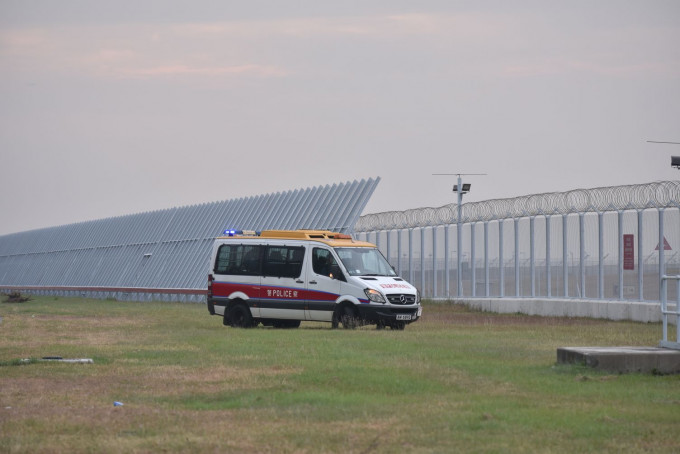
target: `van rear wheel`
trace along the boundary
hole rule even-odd
[[[252,315],[249,308],[244,304],[237,304],[232,306],[229,310],[229,317],[228,317],[231,322],[231,326],[237,328],[250,328],[255,326],[253,320]]]

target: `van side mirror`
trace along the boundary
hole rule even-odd
[[[337,280],[346,281],[346,280],[338,264],[334,264],[330,266],[330,277]]]

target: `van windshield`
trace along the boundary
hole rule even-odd
[[[396,276],[396,273],[384,257],[377,248],[357,247],[335,247],[335,251],[350,275],[357,276]]]

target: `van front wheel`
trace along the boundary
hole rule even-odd
[[[355,309],[350,306],[344,306],[341,310],[340,321],[342,324],[344,329],[355,329],[358,325],[358,321]]]
[[[232,306],[229,310],[229,318],[231,322],[231,326],[237,328],[250,328],[254,326],[252,315],[248,307],[244,304],[237,304]]]
[[[398,322],[394,322],[390,325],[392,330],[404,330],[406,325],[406,323],[402,321]]]

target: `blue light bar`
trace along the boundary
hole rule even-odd
[[[223,230],[223,235],[228,236],[234,236],[238,235],[249,236],[259,236],[260,232],[259,231],[247,230],[246,231],[242,230],[228,229]]]

